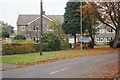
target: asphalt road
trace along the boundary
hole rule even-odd
[[[63,60],[55,62],[45,63],[47,64],[41,64],[33,66],[26,67],[24,68],[14,69],[3,71],[3,78],[87,78],[87,76],[82,76],[84,75],[88,72],[92,70],[93,68],[93,71],[96,67],[96,69],[101,66],[104,66],[108,64],[112,61],[116,59],[118,59],[118,54],[103,54],[105,55],[90,56],[78,58],[67,60]]]

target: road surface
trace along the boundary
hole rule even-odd
[[[14,69],[3,71],[3,78],[87,78],[87,74],[85,77],[85,74],[92,70],[96,69],[102,66],[104,66],[108,64],[112,61],[116,59],[118,59],[118,54],[103,54],[105,55],[90,56],[78,58],[76,58],[68,60],[64,60],[53,62],[48,63],[44,64],[41,64],[33,66],[26,67],[24,68]]]

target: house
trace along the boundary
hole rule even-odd
[[[21,34],[25,35],[26,38],[30,40],[37,41],[39,40],[40,32],[40,26],[39,28],[40,22],[40,15],[33,15],[25,14],[21,14],[18,16],[17,23],[17,34]],[[64,19],[62,15],[45,15],[44,13],[43,18],[43,33],[45,33],[50,31],[52,30],[48,29],[48,24],[51,20],[52,21],[53,18],[55,18],[61,23],[62,23]]]
[[[98,44],[109,44],[110,41],[114,39],[115,35],[115,31],[111,28],[106,26],[105,24],[101,23],[100,24],[97,28],[98,28],[97,31],[97,33],[95,39],[95,43]]]
[[[21,34],[25,35],[26,38],[30,40],[37,41],[39,40],[40,29],[39,24],[40,26],[40,15],[35,15],[25,14],[21,14],[18,16],[17,23],[17,34]],[[112,29],[101,23],[100,24],[97,28],[98,29],[97,34],[95,37],[95,44],[107,44],[113,39],[115,35],[115,31]],[[64,19],[63,15],[45,15],[44,13],[43,18],[43,33],[45,33],[51,31],[53,31],[49,29],[48,23],[54,19],[54,18],[58,20],[61,24],[63,23]],[[66,38],[68,38],[69,43],[74,43],[74,37],[70,35],[67,35]],[[77,39],[76,38],[77,42],[80,41],[80,34],[77,34],[77,37],[76,35]],[[90,38],[89,39],[90,41]]]

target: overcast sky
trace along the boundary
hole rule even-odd
[[[4,21],[15,27],[16,27],[16,22],[19,14],[39,14],[40,10],[40,0],[0,0],[0,20]],[[68,0],[43,0],[44,4],[43,2],[43,10],[45,10],[45,13],[50,15],[54,15],[56,14],[61,15],[59,14],[63,15],[65,11],[66,4]]]

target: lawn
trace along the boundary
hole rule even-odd
[[[59,59],[63,58],[61,59],[67,58],[82,57],[82,56],[95,55],[107,53],[113,53],[114,51],[114,49],[106,47],[105,48],[101,48],[87,49],[82,50],[84,51],[76,50],[65,50],[61,51],[47,52],[43,52],[43,55],[41,56],[40,57],[39,53],[31,53],[27,54],[15,55],[10,55],[2,56],[2,62],[5,63],[14,64],[21,65],[35,62],[49,60],[54,60]]]

